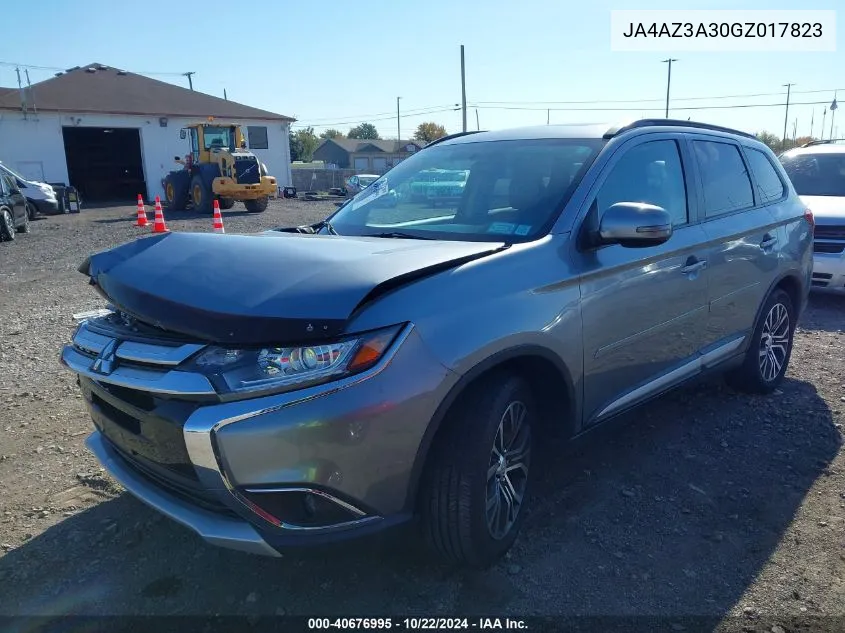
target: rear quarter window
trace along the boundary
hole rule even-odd
[[[774,202],[783,198],[786,192],[786,188],[771,160],[764,152],[750,148],[746,148],[746,155],[757,184],[758,192],[760,199],[763,204]]]

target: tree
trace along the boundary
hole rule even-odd
[[[354,139],[371,139],[375,140],[380,139],[379,133],[374,125],[370,123],[362,123],[359,125],[351,128],[347,134],[347,138]]]
[[[782,144],[781,139],[774,134],[768,131],[764,131],[756,134],[757,139],[761,142],[765,144],[774,151],[780,151]]]
[[[309,127],[299,130],[295,133],[299,144],[300,154],[300,160],[307,162],[312,162],[314,152],[319,144],[319,140],[314,132],[313,127]]]
[[[296,133],[291,130],[289,134],[289,139],[291,162],[302,160],[303,150],[302,144],[297,133]]]
[[[326,139],[343,138],[344,136],[342,132],[336,129],[328,129],[320,134],[320,139]]]
[[[425,122],[420,124],[419,124],[414,135],[414,140],[422,141],[428,143],[443,137],[447,135],[445,127],[439,124],[432,122]]]

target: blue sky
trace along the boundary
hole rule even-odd
[[[548,116],[552,123],[603,121],[663,115],[666,81],[665,53],[611,53],[609,30],[611,9],[677,9],[679,2],[504,0],[378,0],[242,3],[207,0],[199,3],[153,0],[128,6],[104,0],[10,2],[4,9],[4,21],[22,28],[6,29],[0,61],[63,68],[94,62],[150,73],[158,79],[187,86],[180,72],[194,71],[194,89],[221,96],[225,87],[230,99],[295,117],[303,124],[346,130],[358,121],[372,120],[383,137],[396,136],[396,96],[404,112],[431,112],[401,117],[402,135],[406,138],[420,121],[435,120],[453,132],[461,129],[461,113],[453,109],[461,101],[459,45],[466,46],[468,126],[476,128],[476,106],[482,130],[544,123]],[[831,102],[836,88],[845,100],[845,26],[838,24],[837,53],[677,53],[672,75],[672,116],[732,126],[754,132],[765,129],[781,135],[784,122],[784,106],[686,110],[674,108],[740,104],[783,104],[784,83],[794,82],[792,102]],[[684,9],[836,9],[842,1],[822,0],[810,3],[748,0],[740,5],[730,2],[686,2]],[[809,133],[812,111],[817,136],[824,104],[790,107],[789,134],[797,116],[799,136]],[[0,64],[0,86],[16,86],[14,67]],[[52,77],[52,70],[29,69],[33,81]],[[767,96],[701,100],[709,96],[763,94]],[[41,15],[35,40],[30,26],[34,15]],[[845,112],[838,113],[840,136],[845,136]],[[605,103],[553,104],[565,101],[601,101]],[[641,103],[607,103],[648,100]]]

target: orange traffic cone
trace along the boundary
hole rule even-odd
[[[218,200],[215,199],[213,202],[213,231],[216,233],[225,233],[221,212]]]
[[[166,225],[159,196],[156,196],[155,201],[155,215],[154,220],[153,233],[161,233],[170,232]]]
[[[136,227],[147,227],[149,223],[147,217],[143,200],[142,195],[138,193],[137,204],[137,216]]]

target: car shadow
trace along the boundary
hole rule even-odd
[[[535,461],[539,473],[521,535],[509,556],[489,571],[465,572],[433,560],[409,527],[378,538],[288,553],[280,558],[264,558],[211,547],[185,529],[124,494],[65,519],[0,559],[0,583],[5,593],[0,611],[15,614],[299,614],[335,616],[407,614],[423,616],[614,615],[705,616],[718,619],[728,613],[767,563],[816,479],[825,476],[841,442],[828,407],[810,383],[788,379],[773,396],[759,397],[736,394],[714,377],[696,381],[613,421],[565,447],[546,443]]]

